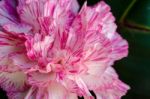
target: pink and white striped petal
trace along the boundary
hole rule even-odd
[[[17,64],[13,64],[13,60],[12,56],[15,56],[17,52],[18,53],[24,51],[25,51],[25,50],[22,43],[23,41],[19,38],[14,36],[14,35],[3,32],[0,32],[0,66],[1,70],[2,68],[4,69],[5,67],[4,66],[10,66],[10,68],[8,67],[9,69],[12,67],[13,67],[17,68],[14,66]],[[12,66],[9,65],[12,64]],[[15,68],[12,68],[13,69]]]
[[[54,82],[55,83],[51,83],[47,90],[48,90],[48,97],[50,98],[51,96],[51,99],[66,99],[67,97],[68,92],[67,91],[63,86],[58,83]]]
[[[78,99],[76,95],[76,94],[68,92],[63,86],[56,82],[52,82],[48,85],[50,86],[45,87],[41,86],[35,87],[31,87],[24,99],[32,99],[34,98],[39,99],[43,98],[44,99]]]
[[[28,88],[27,90],[21,91],[8,91],[7,93],[8,99],[24,99],[24,98],[26,95],[28,91]]]
[[[8,1],[10,0],[1,0],[0,3],[0,26],[4,25],[5,24],[18,22],[17,21],[16,17],[15,4],[14,5],[15,1],[14,0]]]
[[[125,95],[128,89],[129,91],[130,87],[129,86],[125,84],[121,81],[118,79],[118,76],[115,71],[112,67],[110,67],[108,68],[107,69],[101,77],[100,80],[99,88],[98,88],[95,90],[94,91],[97,97],[97,99],[121,99],[121,97]]]
[[[40,73],[40,71],[36,69],[35,70],[29,71],[27,74],[28,83],[35,86],[41,86],[45,87],[43,86],[48,87],[49,86],[49,82],[50,84],[51,82],[56,80],[56,74],[54,73]]]
[[[44,0],[40,1],[36,0],[27,0],[25,1],[19,0],[18,13],[20,13],[20,15],[21,21],[30,25],[33,26],[34,32],[38,32],[39,31],[41,26],[43,26],[39,23],[43,23],[38,21],[40,20],[39,19],[49,17],[51,20],[52,16],[55,22],[47,24],[46,28],[50,28],[50,24],[57,24],[56,28],[60,27],[62,27],[58,29],[63,29],[63,27],[67,26],[64,24],[68,23],[67,24],[71,22],[72,16],[74,16],[75,13],[77,13],[78,9],[79,8],[76,0],[60,0],[56,1],[50,0],[51,1]],[[45,22],[44,20],[42,21]],[[65,8],[66,6],[66,10]],[[59,21],[59,25],[58,23]]]
[[[13,23],[15,24],[5,24],[3,27],[7,32],[19,34],[22,33],[26,33],[24,34],[32,33],[30,32],[32,28],[32,27],[28,25],[24,24],[17,24]]]
[[[113,38],[111,39],[112,45],[112,51],[113,49],[112,54],[112,59],[115,60],[119,60],[123,58],[123,57],[127,57],[128,53],[128,44],[126,40],[122,39],[122,37],[117,33],[116,32],[114,36],[113,34]]]
[[[0,72],[0,87],[4,89],[6,91],[22,91],[27,88],[26,81],[26,76],[23,72],[19,71],[15,71],[17,72]]]

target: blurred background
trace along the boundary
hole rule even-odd
[[[116,22],[118,25],[118,32],[128,41],[129,45],[129,57],[125,58],[120,61],[116,62],[115,66],[114,66],[119,75],[120,79],[129,85],[130,85],[131,88],[132,89],[128,91],[127,95],[122,98],[123,99],[150,99],[150,51],[150,0],[104,0],[111,6],[113,14],[116,18]],[[91,6],[95,4],[101,0],[86,0],[88,1],[88,5]],[[4,91],[0,90],[0,99],[7,99],[6,95]],[[85,0],[78,0],[81,6],[83,4]]]

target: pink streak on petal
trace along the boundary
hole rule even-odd
[[[119,99],[126,94],[127,90],[128,90],[131,88],[118,79],[118,76],[112,67],[109,67],[105,72],[100,79],[101,83],[98,85],[100,85],[99,88],[94,91],[96,94],[98,98],[99,99],[108,99],[106,98],[111,99]]]
[[[29,26],[24,24],[7,24],[3,26],[4,29],[9,32],[18,33],[29,33],[32,28],[32,27]]]
[[[7,93],[8,99],[24,99],[25,95],[27,94],[27,90],[25,91],[11,91],[13,92],[8,91]]]
[[[22,72],[18,71],[18,72],[11,73],[5,72],[0,72],[0,87],[1,87],[6,91],[21,91],[25,89],[26,87],[27,89],[26,84],[26,75]]]
[[[16,17],[15,13],[15,9],[13,5],[12,7],[11,3],[14,3],[12,1],[14,0],[11,0],[11,2],[6,1],[8,0],[3,0],[1,1],[0,2],[0,20],[1,18],[0,22],[0,26],[4,25],[5,24],[10,23],[17,22],[17,19],[14,17]]]

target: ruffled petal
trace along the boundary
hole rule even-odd
[[[27,53],[22,52],[18,53],[20,52],[16,53],[13,53],[10,57],[10,58],[12,62],[12,64],[13,64],[18,67],[18,68],[24,70],[22,71],[27,72],[25,71],[36,65],[36,62],[34,62],[28,59],[27,55],[25,54]]]
[[[0,22],[0,26],[4,25],[4,24],[17,22],[17,14],[15,9],[16,3],[15,5],[15,0],[10,0],[12,1],[6,0],[1,0],[0,3],[0,20],[1,18]]]
[[[110,11],[110,7],[103,1],[100,2],[94,6],[92,7],[87,7],[86,2],[85,4],[82,8],[80,12],[79,13],[81,17],[81,21],[82,19],[84,23],[86,27],[85,26],[86,30],[97,30],[101,33],[105,35],[106,37],[111,38],[111,36],[115,33],[116,29],[116,24],[114,23],[115,19],[111,12]],[[84,18],[86,19],[83,19]]]
[[[25,51],[24,46],[23,48],[23,43],[22,43],[23,41],[21,39],[14,36],[10,34],[10,36],[8,33],[0,32],[0,68],[4,68],[2,67],[7,66],[13,67],[9,65],[11,64],[9,63],[13,63],[11,58],[14,54],[15,53],[23,51]],[[13,66],[15,66],[14,63]]]
[[[12,58],[13,54],[23,50],[22,43],[20,42],[23,42],[10,34],[4,33],[5,32],[0,32],[0,61],[0,85],[4,90],[9,91],[7,90],[12,91],[23,90],[25,88],[26,84],[25,85],[26,79],[26,75],[18,68],[16,64],[14,64],[14,62]]]
[[[100,74],[99,76],[89,75],[81,75],[82,80],[84,81],[89,90],[93,90],[98,88],[101,81],[100,80]]]
[[[29,90],[24,90],[26,91],[8,91],[7,94],[8,98],[11,99],[24,99],[24,98],[26,95],[28,91]]]
[[[75,18],[71,27],[67,42],[67,47],[74,50],[81,50],[85,44],[83,43],[88,42],[87,45],[88,47],[90,42],[92,42],[91,45],[93,44],[99,46],[101,45],[96,43],[101,43],[100,38],[105,38],[105,40],[110,38],[109,36],[114,34],[116,30],[116,26],[114,22],[115,20],[113,16],[110,11],[110,7],[102,1],[101,2],[96,5],[97,6],[92,7],[88,7],[86,3],[84,5],[79,13]],[[111,44],[110,45],[111,47]]]
[[[42,29],[45,28],[46,30],[50,28],[52,28],[51,25],[52,23],[54,27],[55,25],[55,28],[63,29],[67,25],[65,24],[69,25],[71,21],[72,17],[77,11],[79,7],[76,0],[60,0],[56,1],[52,0],[46,1],[48,0],[39,0],[41,1],[35,0],[27,0],[25,1],[19,0],[18,13],[20,13],[20,17],[22,21],[23,22],[29,24],[33,26],[34,31],[39,32],[42,26]],[[52,19],[53,17],[53,21],[50,23],[48,23],[46,22],[47,18]],[[43,27],[44,25],[45,27]]]
[[[69,94],[68,97],[67,95],[68,99],[78,99],[77,95],[74,93]]]
[[[69,31],[70,25],[71,25],[74,18],[77,13],[77,12],[79,8],[79,6],[76,0],[59,0],[58,3],[55,8],[53,16],[54,20],[54,25],[57,26],[55,27],[59,29],[59,32],[63,32],[64,29],[68,29]]]
[[[107,61],[106,62],[100,61],[88,61],[84,63],[88,70],[87,71],[88,74],[97,76],[103,74],[103,73],[107,67],[109,65],[106,63]]]
[[[85,83],[80,77],[76,77],[75,79],[76,83],[82,92],[82,95],[85,96],[92,96],[88,89],[87,85]]]
[[[72,38],[73,39],[70,39],[70,44],[68,45],[71,50],[72,51],[74,56],[80,56],[81,58],[81,63],[82,61],[83,65],[81,66],[82,68],[84,64],[84,67],[87,68],[87,73],[93,75],[98,76],[96,75],[101,75],[109,65],[109,63],[111,60],[110,56],[112,52],[112,46],[110,40],[107,38],[102,34],[97,31],[87,31],[83,39],[79,38],[76,39],[80,39],[74,43],[72,44],[74,45],[71,45],[73,41],[72,40],[75,39],[73,35]],[[77,34],[76,37],[78,37]],[[81,42],[78,42],[79,41]]]
[[[56,74],[54,73],[41,73],[36,69],[32,69],[31,73],[29,69],[29,71],[27,75],[29,84],[37,86],[46,86],[47,87],[51,81],[52,82],[54,80],[56,80]]]
[[[114,23],[115,19],[111,12],[110,11],[110,7],[103,1],[92,7],[88,7],[85,3],[81,10],[74,20],[74,21],[70,30],[66,44],[67,48],[71,49],[74,52],[82,53],[82,50],[84,54],[83,56],[90,59],[97,60],[103,59],[107,59],[110,60],[105,63],[109,63],[107,64],[111,65],[115,62],[114,61],[122,58],[127,56],[128,52],[128,45],[126,41],[122,38],[120,36],[117,32],[116,34],[116,24]]]
[[[23,99],[34,99],[36,96],[36,94],[38,90],[39,89],[33,86],[27,91],[27,93]],[[41,89],[42,91],[42,88]]]
[[[92,75],[101,75],[109,65],[110,64],[108,64],[111,59],[110,60],[110,55],[112,51],[111,48],[111,43],[104,35],[97,33],[99,32],[93,31],[95,32],[88,32],[85,37],[86,42],[85,43],[83,49],[83,54],[82,52],[83,56],[82,57],[84,61],[82,62],[86,65],[84,66],[87,66],[88,70],[87,72]]]
[[[79,13],[74,20],[72,26],[73,30],[72,31],[76,34],[73,34],[71,33],[71,36],[74,36],[74,40],[72,37],[73,40],[72,41],[73,45],[75,41],[77,45],[81,45],[83,41],[81,41],[85,36],[87,31],[96,31],[100,33],[105,35],[105,36],[109,38],[109,35],[113,35],[114,32],[115,34],[116,29],[116,25],[114,24],[114,20],[115,20],[113,16],[110,11],[110,7],[102,1],[101,2],[96,5],[97,6],[92,7],[88,7],[86,3],[84,4]],[[81,36],[78,37],[78,35],[79,35]],[[111,25],[112,24],[114,25]],[[76,36],[77,35],[77,38]]]
[[[48,88],[48,96],[52,98],[50,99],[63,99],[67,98],[67,94],[68,94],[65,88],[59,84],[55,82],[56,83],[52,83]]]
[[[127,57],[128,53],[128,45],[127,41],[122,38],[119,34],[115,33],[116,34],[112,37],[111,42],[112,40],[112,54],[111,58],[114,60],[118,60],[124,57]]]
[[[28,57],[32,60],[39,58],[43,58],[43,62],[44,64],[44,60],[45,62],[48,55],[48,53],[52,46],[53,46],[54,38],[53,36],[49,36],[41,37],[43,36],[37,33],[33,38],[28,38],[28,39],[25,44],[27,49],[27,53]]]
[[[98,76],[90,75],[80,75],[81,78],[89,90],[93,90],[96,95],[97,99],[121,99],[122,96],[126,94],[127,90],[129,90],[130,89],[128,85],[124,84],[123,82],[118,79],[118,76],[112,67],[108,67],[104,73]]]
[[[31,26],[24,24],[17,24],[13,23],[15,24],[7,24],[2,27],[7,31],[7,32],[19,34],[20,33],[30,33],[30,32],[32,28]]]
[[[6,91],[21,91],[25,89],[26,87],[26,76],[23,72],[19,71],[17,71],[12,73],[6,72],[0,72],[0,87],[1,87]]]
[[[99,88],[98,88],[95,90],[94,91],[97,97],[97,99],[121,99],[122,96],[126,94],[127,90],[131,89],[128,87],[130,86],[128,86],[118,79],[118,76],[112,67],[109,67],[101,77],[100,79]]]
[[[21,20],[23,23],[26,23],[32,26],[34,31],[35,32],[39,32],[40,28],[40,26],[38,20],[39,17],[50,16],[51,10],[49,10],[46,6],[45,8],[45,3],[42,1],[37,1],[33,0],[29,3],[26,3],[26,0],[19,0],[19,5],[17,9]]]
[[[37,87],[39,88],[33,87],[31,88],[27,94],[25,98],[26,99],[30,99],[34,98],[39,99],[43,98],[44,99],[77,99],[77,96],[73,94],[68,92],[63,86],[56,82],[53,82],[49,84],[50,85],[46,87],[40,86]]]
[[[18,15],[16,9],[17,4],[15,0],[10,0],[12,1],[7,0],[4,0],[0,1],[0,20],[1,18],[0,23],[1,28],[12,34],[24,33],[28,33],[31,29],[31,27],[26,25],[23,23],[19,23]]]

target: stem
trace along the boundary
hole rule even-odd
[[[119,21],[119,23],[123,23],[124,20],[130,10],[136,2],[138,0],[133,0],[129,5],[121,17]]]

